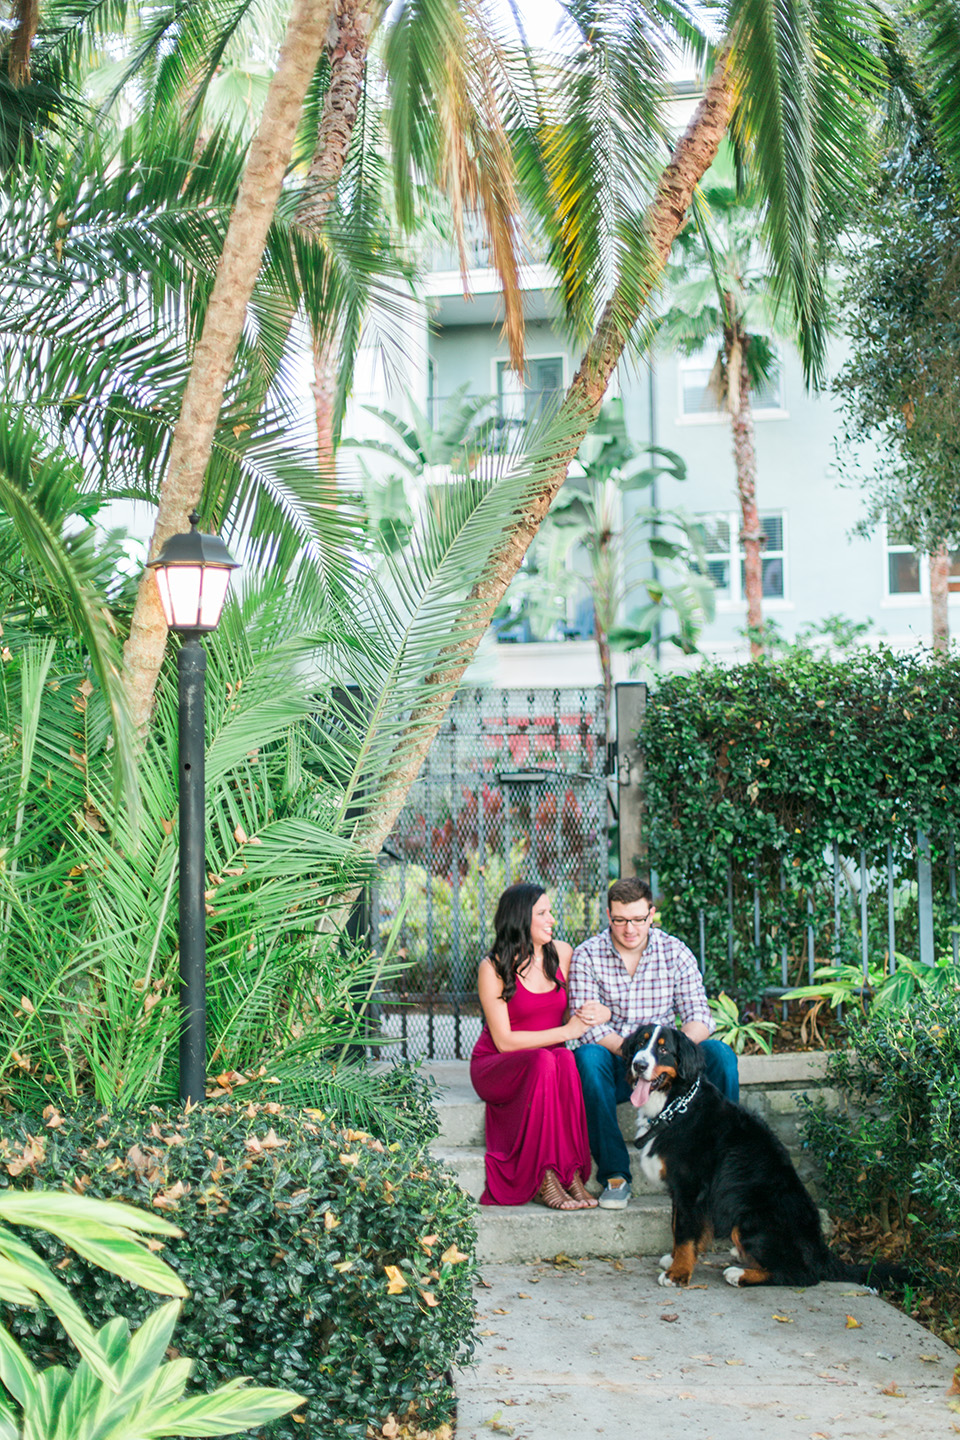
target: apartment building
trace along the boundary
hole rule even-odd
[[[838,411],[831,392],[808,393],[797,354],[783,348],[777,378],[754,398],[759,508],[766,539],[763,561],[764,614],[789,639],[837,615],[869,627],[869,637],[904,648],[931,640],[928,564],[882,524],[867,538],[855,532],[865,508],[861,489],[843,481],[837,459]],[[551,271],[531,255],[524,271],[527,371],[522,378],[510,369],[497,279],[479,234],[471,238],[469,295],[466,299],[457,256],[438,252],[408,326],[408,370],[387,374],[371,357],[355,394],[347,429],[368,434],[373,423],[361,406],[372,403],[402,410],[406,394],[436,420],[445,402],[465,386],[468,394],[486,397],[504,435],[527,424],[561,396],[580,360],[555,323],[555,297]],[[660,478],[656,498],[663,507],[680,507],[704,526],[707,568],[715,586],[716,617],[704,628],[700,648],[710,658],[731,663],[747,655],[739,517],[730,424],[706,392],[713,354],[687,359],[656,353],[621,369],[617,380],[628,432],[637,447],[652,442],[679,453],[688,471],[684,482]],[[503,685],[553,684],[561,672],[567,684],[599,681],[588,591],[585,580],[567,599],[562,619],[546,634],[535,634],[526,623],[506,624],[484,644],[475,672],[476,678]],[[659,663],[671,668],[697,663],[667,642],[659,647]],[[960,554],[954,556],[951,606],[960,622]],[[617,678],[637,672],[637,657],[617,656]],[[623,564],[641,576],[650,565],[643,555],[625,555]],[[645,495],[624,497],[625,510],[650,501]],[[833,357],[835,370],[843,355],[838,343]]]

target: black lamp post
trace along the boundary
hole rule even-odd
[[[220,537],[197,531],[198,514],[191,514],[191,532],[172,536],[149,567],[154,570],[167,624],[183,636],[178,658],[179,726],[178,755],[179,781],[179,907],[181,1031],[179,1057],[181,1103],[204,1103],[206,1068],[205,919],[205,794],[204,761],[205,742],[204,687],[206,656],[199,637],[217,627],[229,584],[231,570],[238,567]]]

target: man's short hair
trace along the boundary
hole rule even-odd
[[[632,904],[643,901],[653,905],[653,897],[651,887],[647,882],[636,877],[626,877],[620,879],[610,886],[608,893],[608,910],[612,907],[613,903]]]

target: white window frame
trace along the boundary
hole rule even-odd
[[[929,605],[930,596],[929,556],[924,553],[914,551],[914,546],[890,541],[888,522],[884,521],[882,529],[883,545],[882,554],[883,576],[883,591],[882,608],[914,608]],[[889,556],[894,553],[918,553],[919,587],[917,592],[894,592],[890,590]],[[960,605],[960,576],[957,587],[948,591],[948,605]],[[960,548],[950,552],[955,555],[960,555]]]
[[[684,412],[684,375],[694,369],[712,368],[717,352],[711,348],[706,348],[696,355],[678,358],[676,388],[676,424],[680,426],[714,425],[729,422],[729,412],[723,409],[714,409],[689,413]],[[779,364],[778,382],[779,390],[779,405],[764,406],[759,408],[751,405],[751,412],[755,422],[789,419],[789,412],[784,403],[784,370],[782,353],[778,347],[774,347]]]
[[[569,365],[567,356],[563,351],[550,350],[534,354],[528,353],[525,357],[527,363],[545,360],[554,361],[559,360],[561,365],[561,389],[564,393],[569,384]],[[491,359],[491,384],[495,402],[499,408],[501,398],[500,377],[501,368],[510,371],[510,356],[500,355]],[[526,419],[522,414],[515,417],[506,417],[521,420]],[[517,384],[522,384],[519,374]],[[522,401],[522,387],[519,395]]]
[[[745,610],[746,603],[741,576],[743,550],[739,539],[741,520],[739,511],[715,511],[698,513],[694,518],[702,522],[710,517],[727,523],[730,539],[727,551],[706,551],[707,560],[723,560],[729,565],[730,585],[727,591],[716,589],[716,606],[718,614]],[[761,519],[767,515],[780,519],[783,548],[769,551],[764,547],[762,555],[780,559],[783,567],[783,594],[779,597],[763,597],[764,610],[785,611],[794,609],[794,603],[790,600],[788,554],[788,518],[785,510],[772,508],[761,511]]]

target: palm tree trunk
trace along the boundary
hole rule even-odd
[[[950,560],[948,548],[943,545],[929,555],[929,566],[932,638],[935,653],[944,654],[949,648],[950,631],[948,605]]]
[[[382,10],[381,0],[337,0],[329,38],[330,77],[318,126],[317,141],[295,217],[298,226],[316,235],[322,231],[344,166],[358,116],[371,37]],[[335,471],[335,413],[337,392],[339,344],[336,337],[314,334],[312,348],[314,372],[313,391],[318,444],[318,458],[321,471],[333,478]]]
[[[252,141],[184,394],[180,415],[173,435],[167,469],[161,485],[150,557],[154,559],[170,536],[187,530],[189,513],[198,505],[224,394],[292,149],[303,101],[326,41],[333,0],[293,0],[287,30],[256,135]],[[124,654],[123,677],[132,719],[140,734],[145,733],[151,716],[156,685],[165,649],[167,632],[153,571],[146,570],[141,580]]]
[[[744,589],[747,602],[747,627],[750,638],[751,659],[758,659],[763,653],[762,574],[762,552],[764,541],[756,498],[756,451],[746,354],[747,346],[746,337],[740,337],[739,395],[736,411],[731,415],[737,487],[741,516],[740,537],[744,552]]]
[[[29,83],[31,78],[30,65],[31,51],[39,20],[39,0],[15,0],[10,17],[12,31],[8,54],[8,76],[12,88],[20,88]]]
[[[296,209],[296,224],[317,235],[322,230],[341,175],[359,111],[370,39],[382,9],[381,0],[336,0],[336,7],[328,30],[330,74],[317,134],[317,141],[307,174],[307,180]]]
[[[442,665],[429,682],[428,698],[412,713],[407,742],[400,744],[394,769],[386,780],[378,806],[362,818],[356,839],[371,853],[376,855],[391,829],[494,610],[517,571],[589,427],[597,417],[613,371],[667,261],[672,244],[684,222],[695,187],[713,161],[730,120],[736,96],[730,47],[721,51],[702,99],[661,177],[645,219],[650,246],[646,274],[628,285],[618,284],[606,306],[564,400],[563,411],[571,425],[558,452],[546,458],[538,488],[531,495],[515,527],[509,531],[489,559],[482,579],[474,586],[461,618],[465,639],[455,640],[442,654]]]

